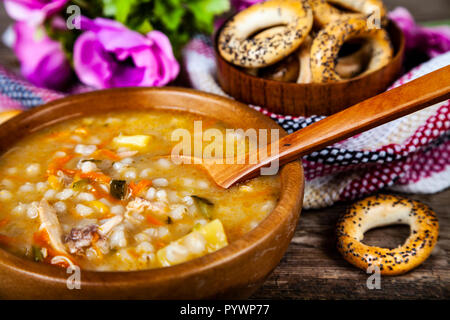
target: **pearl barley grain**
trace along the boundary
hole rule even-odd
[[[29,165],[28,165],[26,169],[26,174],[31,177],[35,177],[35,176],[39,175],[41,169],[40,164],[36,163],[34,163]]]
[[[30,219],[34,219],[38,217],[38,213],[37,202],[35,202],[30,205],[27,210],[27,215]]]
[[[18,191],[22,193],[29,193],[34,191],[35,189],[35,188],[34,184],[28,182],[26,183],[20,187]]]
[[[89,207],[82,204],[77,204],[75,210],[76,208],[76,212],[81,216],[87,216],[91,215],[94,211],[93,209]]]
[[[59,201],[54,204],[54,206],[55,210],[59,213],[62,213],[66,211],[67,209],[67,207],[65,203],[61,201]]]
[[[152,181],[152,184],[156,187],[165,187],[169,185],[169,183],[167,179],[163,178],[157,178]]]

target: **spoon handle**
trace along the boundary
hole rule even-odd
[[[304,155],[367,130],[386,123],[439,102],[450,99],[450,65],[449,65],[394,89],[385,92],[328,117],[294,133],[284,137],[278,141],[280,152],[276,155],[270,155],[260,160],[260,164],[267,164],[278,158],[281,165],[299,158]]]

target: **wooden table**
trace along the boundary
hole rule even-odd
[[[369,275],[347,263],[339,254],[335,248],[334,227],[339,215],[343,213],[348,204],[341,203],[326,209],[302,211],[300,221],[291,244],[282,261],[260,290],[255,293],[251,298],[260,299],[408,299],[426,298],[439,299],[450,298],[450,267],[448,259],[450,252],[450,189],[434,195],[407,195],[411,198],[422,201],[434,208],[438,215],[440,223],[440,240],[431,257],[420,267],[405,275],[394,277],[381,277],[381,290],[368,290],[366,283]],[[449,19],[450,0],[430,0],[429,5],[424,5],[422,0],[392,0],[387,2],[389,9],[401,4],[408,7],[419,21],[438,19]],[[409,233],[409,227],[397,226],[369,231],[366,235],[366,243],[373,245],[394,247],[402,243]],[[18,63],[9,49],[0,44],[0,64],[18,70]],[[0,33],[10,22],[1,6],[0,11]]]
[[[450,298],[450,267],[448,259],[450,251],[450,189],[433,195],[405,195],[411,198],[422,201],[432,207],[437,213],[440,225],[440,238],[431,257],[422,265],[408,274],[394,277],[381,277],[381,290],[369,290],[366,283],[369,275],[346,262],[340,255],[335,248],[334,228],[338,218],[345,210],[348,204],[344,203],[338,204],[326,209],[316,210],[308,210],[302,213],[294,237],[288,250],[280,264],[258,292],[254,293],[253,298],[262,299],[272,298],[301,299],[435,299]],[[393,248],[402,243],[409,235],[409,226],[396,226],[377,229],[366,233],[364,242],[367,244]]]

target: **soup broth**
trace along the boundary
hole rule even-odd
[[[218,121],[185,113],[159,111],[133,112],[118,112],[75,119],[51,126],[25,138],[0,157],[0,246],[14,253],[41,263],[47,263],[66,267],[73,264],[89,270],[137,270],[169,266],[196,258],[220,249],[257,226],[275,207],[280,191],[279,176],[260,177],[226,189],[219,188],[197,165],[176,164],[168,157],[177,141],[171,141],[174,129],[185,129],[193,134],[195,120],[202,120],[203,129],[215,128],[225,133],[226,125]]]

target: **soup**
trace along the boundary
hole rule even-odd
[[[74,264],[88,270],[138,270],[169,266],[187,261],[218,250],[257,226],[274,209],[280,193],[279,176],[260,177],[226,189],[219,188],[198,166],[174,163],[168,156],[178,141],[172,141],[174,129],[184,129],[194,135],[194,121],[201,120],[204,128],[214,128],[225,134],[226,125],[218,121],[185,113],[162,111],[137,111],[133,112],[117,112],[74,119],[46,128],[26,137],[0,157],[0,246],[9,251],[41,263],[47,263],[64,267]],[[236,136],[236,144],[244,137]]]

